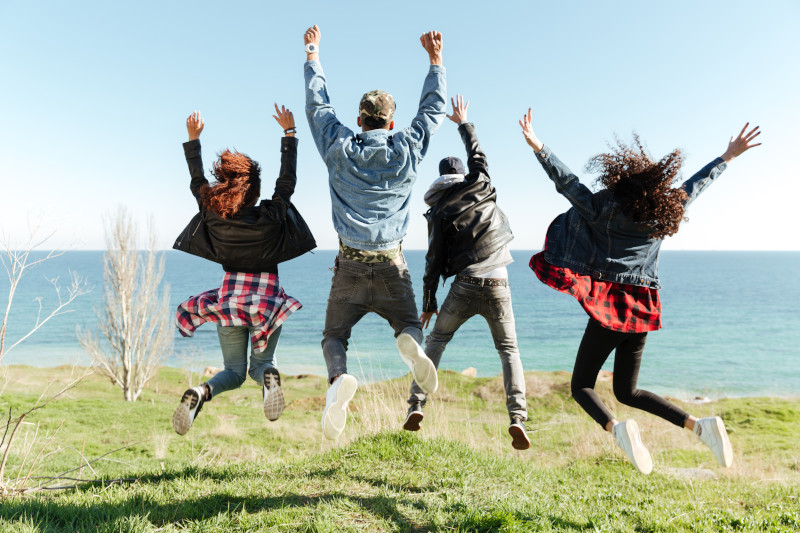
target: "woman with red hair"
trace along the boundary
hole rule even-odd
[[[620,142],[607,153],[595,155],[586,168],[600,173],[597,183],[603,188],[594,194],[533,133],[530,108],[520,123],[524,137],[559,192],[572,204],[572,208],[557,217],[548,228],[544,250],[531,258],[530,265],[541,281],[552,288],[575,297],[590,317],[576,357],[571,386],[572,397],[599,425],[614,435],[616,441],[639,471],[647,475],[652,469],[652,458],[643,443],[635,420],[618,421],[593,390],[599,371],[611,352],[615,350],[613,390],[617,400],[624,404],[649,412],[679,426],[693,431],[712,451],[720,464],[726,467],[732,465],[733,453],[723,421],[717,416],[698,419],[656,394],[636,387],[647,333],[661,328],[658,268],[660,246],[664,238],[677,232],[687,206],[725,170],[729,162],[754,146],[753,141],[760,133],[757,126],[749,131],[747,123],[737,138],[731,137],[727,150],[678,187],[673,188],[683,161],[681,151],[675,150],[659,160],[653,160],[636,136],[631,146]]]
[[[177,325],[182,335],[191,336],[196,328],[206,322],[216,323],[225,368],[206,382],[185,391],[173,416],[173,428],[181,435],[186,433],[205,402],[223,392],[240,387],[248,375],[248,337],[250,341],[249,376],[262,385],[263,406],[266,417],[272,422],[281,415],[285,404],[279,374],[275,365],[275,351],[284,321],[302,305],[297,300],[285,294],[279,282],[277,263],[269,259],[266,236],[279,229],[287,213],[296,182],[297,139],[293,115],[289,110],[275,105],[275,119],[285,132],[281,142],[281,167],[272,199],[257,203],[260,196],[260,166],[247,155],[227,149],[220,154],[211,171],[216,180],[212,185],[204,176],[199,138],[205,123],[197,110],[185,121],[190,140],[183,145],[191,177],[191,190],[198,202],[201,217],[192,233],[185,233],[187,239],[197,239],[197,231],[213,231],[216,237],[213,242],[214,255],[220,258],[225,274],[220,288],[204,292],[180,304],[177,314]],[[180,249],[199,255],[190,245],[184,243]]]

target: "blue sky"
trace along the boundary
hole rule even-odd
[[[489,162],[500,205],[509,216],[516,237],[513,249],[539,249],[549,222],[569,205],[554,189],[521,137],[517,119],[531,105],[536,134],[589,184],[583,165],[617,135],[628,140],[636,130],[656,157],[678,146],[686,153],[684,178],[724,151],[728,140],[748,120],[763,127],[762,145],[738,159],[687,213],[691,221],[664,244],[667,249],[800,250],[796,216],[800,183],[795,157],[800,119],[800,3],[795,1],[747,2],[442,2],[362,3],[282,2],[278,8],[267,2],[34,2],[0,0],[0,73],[0,157],[3,191],[0,195],[0,229],[14,236],[25,236],[28,218],[41,216],[55,233],[53,247],[103,248],[103,216],[123,204],[142,222],[153,217],[161,246],[167,249],[196,209],[180,144],[186,140],[185,117],[198,108],[207,120],[202,139],[206,168],[220,148],[237,148],[262,162],[263,192],[271,191],[278,168],[281,131],[271,116],[274,101],[294,110],[300,141],[296,203],[312,227],[321,248],[335,248],[326,171],[312,142],[304,112],[302,33],[314,23],[322,29],[321,56],[333,102],[343,122],[354,129],[358,101],[362,93],[379,87],[392,93],[398,104],[396,124],[405,128],[415,113],[428,60],[417,39],[424,30],[442,30],[449,95],[461,92],[471,101],[469,113]],[[426,247],[423,194],[443,156],[464,154],[454,123],[447,121],[435,135],[412,196],[412,219],[404,245],[412,250]]]

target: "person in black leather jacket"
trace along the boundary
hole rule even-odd
[[[285,293],[279,282],[277,265],[270,247],[285,215],[296,183],[297,142],[292,112],[275,104],[276,120],[285,133],[281,141],[281,168],[272,199],[258,202],[260,194],[260,166],[244,154],[227,150],[220,154],[212,169],[216,182],[210,185],[204,175],[199,138],[205,123],[196,111],[186,121],[189,141],[184,144],[184,150],[191,177],[190,188],[196,199],[218,262],[222,263],[225,273],[221,286],[192,297],[179,305],[176,318],[177,327],[183,336],[191,336],[196,328],[209,321],[216,324],[225,368],[206,382],[185,391],[173,416],[173,428],[181,435],[186,433],[205,402],[223,392],[240,387],[248,375],[262,385],[263,409],[268,420],[276,420],[282,413],[285,403],[274,356],[283,323],[302,304]],[[188,240],[197,239],[196,231],[185,234]],[[190,247],[183,250],[194,254],[197,250]],[[248,339],[251,345],[248,370]]]
[[[439,164],[440,177],[435,180],[424,196],[430,208],[427,213],[429,243],[424,279],[423,310],[420,320],[426,329],[433,314],[437,315],[433,330],[426,340],[425,352],[438,368],[443,351],[457,329],[472,316],[478,314],[484,317],[489,325],[502,365],[507,408],[511,419],[509,431],[513,439],[512,447],[525,450],[531,446],[523,423],[527,418],[524,375],[516,340],[515,324],[508,284],[506,266],[513,261],[507,246],[513,237],[507,218],[496,204],[496,192],[490,180],[486,158],[479,145],[474,125],[466,121],[469,102],[464,102],[463,96],[458,94],[456,100],[452,100],[453,114],[446,117],[457,124],[468,155],[468,171],[465,175],[463,163],[457,157],[446,157]],[[427,395],[413,382],[409,401],[410,406],[404,428],[410,431],[419,430]],[[435,294],[439,278],[445,278],[456,276],[439,313]]]

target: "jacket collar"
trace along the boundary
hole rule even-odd
[[[359,133],[355,136],[358,142],[365,144],[367,146],[378,146],[385,145],[391,137],[390,132],[387,130],[381,128]]]

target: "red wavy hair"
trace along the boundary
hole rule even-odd
[[[214,163],[211,172],[217,181],[210,186],[205,184],[200,190],[201,199],[205,208],[224,218],[229,218],[237,214],[242,208],[255,204],[260,196],[260,165],[245,154],[227,149],[218,155],[218,160]]]

